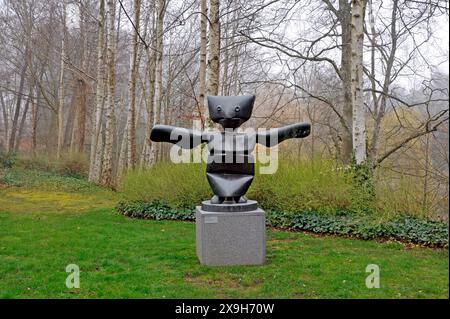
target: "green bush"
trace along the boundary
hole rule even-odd
[[[0,168],[12,168],[15,164],[17,160],[17,158],[16,153],[12,152],[7,152],[0,149]]]
[[[310,210],[325,212],[343,210],[361,212],[370,210],[371,203],[365,200],[364,191],[355,185],[353,173],[351,170],[345,170],[336,168],[331,161],[284,160],[279,162],[278,171],[272,175],[260,175],[257,164],[255,178],[248,192],[247,197],[258,201],[264,209],[289,211]],[[174,208],[198,204],[202,201],[211,198],[212,192],[207,182],[204,164],[182,164],[158,163],[149,169],[127,172],[119,189],[126,200],[147,202],[158,201],[163,201]]]
[[[326,213],[341,210],[360,212],[369,211],[371,206],[370,202],[364,200],[364,193],[362,189],[356,185],[353,170],[337,167],[332,161],[322,160],[280,160],[278,169],[275,174],[267,175],[256,174],[255,180],[248,193],[249,198],[257,200],[263,208],[270,210],[293,211],[305,211],[312,210]]]
[[[158,163],[149,169],[138,169],[127,173],[124,177],[119,190],[124,198],[129,201],[140,201],[144,202],[163,201],[173,208],[185,207],[197,204],[206,199],[212,196],[206,177],[205,172],[206,168],[204,164],[180,164]]]
[[[195,218],[195,214],[194,209],[190,208],[179,209],[175,209],[161,202],[156,201],[151,203],[139,202],[119,202],[117,209],[124,215],[128,217],[144,219],[150,219],[161,220],[165,219],[170,220],[184,220],[193,221]]]
[[[82,178],[87,177],[89,166],[88,160],[84,154],[75,152],[63,153],[60,159],[53,158],[43,154],[39,154],[28,156],[21,156],[19,163],[22,168],[33,170],[37,170],[54,173],[67,177]]]
[[[64,176],[72,177],[77,178],[86,178],[88,174],[89,168],[89,163],[85,155],[81,153],[72,152],[70,153],[64,154],[60,160],[56,162],[56,168],[57,172]]]
[[[267,211],[266,219],[268,226],[278,227],[295,231],[308,231],[323,234],[332,234],[363,239],[391,238],[401,241],[435,247],[448,247],[449,235],[448,223],[432,221],[406,216],[401,216],[389,221],[382,222],[370,219],[368,215],[358,214],[342,211],[336,211],[332,214],[325,214],[311,211],[297,212]],[[117,209],[123,215],[134,218],[149,219],[187,220],[191,221],[195,220],[195,212],[193,207],[181,208],[173,208],[159,201],[153,202],[127,202],[123,201],[118,204]]]

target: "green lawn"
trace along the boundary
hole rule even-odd
[[[433,298],[449,298],[449,276],[448,249],[409,248],[397,243],[383,243],[269,230],[267,241],[267,264],[262,266],[207,267],[199,264],[195,254],[195,224],[186,222],[137,220],[126,218],[116,213],[113,208],[117,195],[86,184],[76,187],[66,186],[79,183],[68,179],[67,183],[61,180],[43,185],[24,183],[18,187],[0,186],[0,298],[198,298]],[[365,285],[367,264],[378,264],[381,272],[381,289],[368,289]],[[80,289],[68,289],[65,285],[67,265],[73,263],[80,267]]]

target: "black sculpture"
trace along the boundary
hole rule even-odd
[[[213,122],[221,124],[224,129],[224,132],[212,132],[208,131],[200,132],[188,129],[165,125],[155,125],[151,132],[150,139],[155,142],[170,142],[186,149],[191,149],[202,143],[208,143],[209,155],[206,172],[207,178],[214,194],[211,200],[203,203],[203,209],[216,211],[231,203],[234,210],[251,210],[256,208],[256,202],[249,203],[244,196],[248,189],[254,177],[254,158],[251,153],[257,143],[270,147],[290,138],[304,138],[310,134],[310,124],[304,123],[293,124],[261,133],[248,134],[235,132],[237,128],[251,117],[255,96],[251,95],[243,96],[207,96],[210,117]]]

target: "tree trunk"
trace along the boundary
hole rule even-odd
[[[100,139],[102,113],[104,101],[105,89],[105,69],[104,65],[105,61],[104,53],[105,49],[105,0],[100,0],[100,6],[98,18],[98,33],[97,56],[97,72],[96,95],[96,100],[94,110],[92,113],[92,121],[91,138],[90,157],[89,180],[98,184],[101,170],[101,156],[98,156],[103,153],[98,151],[100,149],[99,145]]]
[[[222,62],[223,73],[222,80],[220,84],[220,91],[222,96],[224,96],[228,95],[229,79],[229,73],[230,47],[229,49],[230,43],[230,37],[229,33],[230,25],[230,15],[227,15],[226,18],[225,26],[222,30],[225,34],[225,39],[224,48],[222,48],[224,55],[223,64]],[[236,14],[237,10],[233,13]],[[235,22],[233,16],[233,22]]]
[[[138,36],[137,32],[133,32],[132,41],[132,50],[130,58],[130,68],[129,91],[129,106],[127,120],[127,138],[128,142],[127,167],[130,169],[134,168],[136,161],[136,83],[138,72],[137,53],[138,55]],[[140,26],[140,9],[141,5],[140,0],[134,0],[134,23],[137,30],[139,30]]]
[[[158,0],[158,8],[157,10],[158,14],[157,18],[156,35],[156,58],[155,91],[155,105],[156,109],[154,113],[155,118],[154,123],[163,123],[164,119],[164,112],[162,109],[163,105],[162,103],[163,89],[162,82],[163,60],[163,41],[164,29],[163,31],[164,21],[166,0]],[[153,145],[152,150],[152,158],[159,158],[161,147],[161,143],[156,144],[158,145]]]
[[[34,157],[36,155],[37,145],[37,135],[38,115],[38,105],[40,100],[39,96],[39,93],[37,93],[36,101],[33,96],[29,97],[31,98],[32,108],[32,153]]]
[[[430,136],[428,133],[425,138],[425,161],[424,174],[423,189],[422,206],[422,210],[424,214],[428,215],[429,203],[428,195],[429,189],[428,191],[429,185],[429,172],[431,167],[430,162],[431,162],[430,153],[431,153],[430,148]]]
[[[351,65],[352,69],[351,86],[353,113],[353,123],[352,127],[353,137],[353,151],[355,159],[355,164],[360,165],[366,161],[366,139],[365,116],[365,107],[363,99],[363,51],[364,29],[364,20],[365,0],[352,0],[352,46]]]
[[[108,92],[106,105],[105,109],[106,113],[105,134],[105,145],[103,155],[103,167],[101,179],[101,185],[108,187],[114,187],[115,185],[113,177],[113,151],[115,122],[115,114],[114,110],[115,106],[115,48],[116,50],[115,41],[115,0],[108,0],[107,4],[108,10],[107,15],[108,19],[107,38],[107,88]]]
[[[128,134],[128,127],[130,123],[129,118],[129,112],[127,112],[127,118],[124,129],[123,130],[122,139],[120,139],[119,134],[119,129],[117,129],[117,138],[118,144],[120,140],[121,141],[120,146],[118,149],[117,175],[117,181],[120,181],[122,174],[126,167],[127,169],[128,161],[127,163],[128,148],[129,146],[128,141],[129,143]],[[125,100],[124,96],[121,96],[120,103],[120,107],[119,109],[121,110],[125,108]],[[119,114],[122,113],[119,110]],[[117,124],[117,128],[118,126],[120,124]]]
[[[220,68],[220,24],[219,19],[220,17],[219,0],[210,0],[210,13],[209,18],[210,22],[209,41],[209,47],[208,70],[208,95],[218,95],[219,82]]]
[[[24,89],[26,73],[28,65],[28,59],[27,57],[29,53],[28,45],[25,51],[25,55],[24,64],[21,71],[19,86],[19,90],[17,94],[16,106],[15,107],[13,119],[7,148],[7,152],[15,149],[15,145],[17,128],[22,100],[22,94]]]
[[[150,139],[150,133],[151,129],[154,124],[155,117],[154,113],[155,105],[154,101],[155,93],[155,82],[156,60],[156,52],[148,50],[148,65],[149,87],[148,99],[147,108],[147,121],[145,131],[145,140],[141,156],[141,165],[150,165],[153,161],[152,157],[153,153],[153,146]],[[156,22],[154,18],[152,27],[153,31],[152,43],[152,47],[156,47]]]
[[[64,141],[64,81],[64,77],[65,61],[64,63],[65,56],[66,34],[66,0],[63,0],[63,17],[62,28],[63,28],[61,45],[60,62],[60,68],[59,91],[58,117],[58,119],[57,157],[58,159],[61,157],[61,153]]]
[[[9,134],[9,120],[7,110],[7,108],[4,99],[3,94],[0,90],[0,99],[2,110],[4,126],[5,134],[5,148],[7,147]]]
[[[25,124],[31,98],[32,90],[30,90],[30,93],[28,98],[25,104],[24,110],[23,111],[21,120],[19,126],[17,137],[14,147],[14,151],[15,149],[16,153],[19,149],[22,137]]]
[[[128,149],[129,145],[128,144],[129,140],[128,139],[128,125],[131,124],[127,121],[126,125],[124,129],[124,135],[121,142],[117,167],[117,177],[118,181],[120,181],[122,176],[122,174],[127,167],[126,156]]]
[[[369,152],[371,162],[376,163],[378,159],[379,147],[379,140],[383,118],[385,114],[387,103],[387,98],[392,81],[391,76],[396,54],[398,35],[396,26],[397,20],[398,0],[394,0],[392,9],[391,18],[390,39],[391,37],[391,49],[386,62],[383,86],[381,96],[379,99],[379,106],[374,111],[375,121],[372,136],[372,143]],[[376,43],[375,38],[376,33],[373,18],[372,7],[370,7],[370,15],[371,31],[373,39],[372,42],[372,50],[375,50]],[[377,103],[376,98],[377,100],[376,93],[373,91],[376,89],[375,80],[375,60],[373,52],[372,67],[373,68],[372,75],[373,79],[372,80],[373,85],[372,86],[374,103]],[[373,6],[371,2],[369,6]]]
[[[200,120],[202,131],[205,127],[205,122],[208,118],[208,112],[205,101],[206,89],[206,67],[207,45],[207,10],[208,12],[206,0],[201,0],[200,3],[200,43],[200,50],[199,57],[200,55],[199,68],[199,85],[198,104],[198,108],[194,114],[194,120]]]
[[[340,158],[343,163],[351,163],[353,149],[352,140],[352,123],[353,113],[351,86],[351,58],[352,54],[351,41],[352,41],[351,34],[351,4],[346,0],[339,0],[339,16],[342,32],[342,37],[341,35],[342,42],[341,65],[340,71],[342,75],[342,79],[344,95],[344,102],[342,115],[347,127],[343,127],[342,142],[342,146],[340,150]]]
[[[233,49],[233,51],[232,55],[234,58],[231,75],[230,84],[230,91],[232,91],[234,95],[239,95],[240,88],[239,87],[239,66],[240,58],[239,60],[241,48],[241,44],[237,43],[235,43]]]
[[[76,80],[75,96],[75,108],[76,106],[75,114],[75,118],[73,126],[72,141],[72,150],[82,153],[84,151],[85,133],[86,111],[86,105],[87,101],[86,96],[87,92],[86,87],[87,86],[85,80],[80,78]]]
[[[80,74],[77,79],[76,84],[76,109],[73,136],[73,150],[83,154],[84,150],[86,121],[87,97],[87,82],[84,75]],[[82,8],[82,2],[80,2],[80,30],[82,47],[81,68],[82,72],[87,72],[88,57],[87,46],[87,33],[86,8]]]

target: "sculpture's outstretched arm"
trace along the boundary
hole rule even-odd
[[[257,138],[256,142],[265,146],[269,147],[274,146],[278,144],[287,139],[296,138],[302,138],[307,137],[310,133],[311,125],[308,123],[298,123],[290,125],[279,128],[271,129],[265,132],[257,132]]]
[[[198,131],[194,131],[190,129],[176,127],[168,125],[155,125],[152,130],[150,135],[150,139],[155,142],[168,142],[174,144],[176,144],[182,148],[186,149],[190,149],[194,148],[204,142],[208,142],[202,134],[202,133]]]

